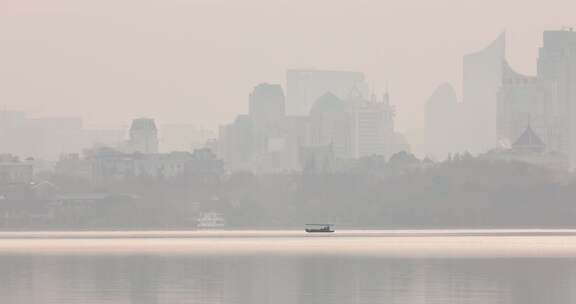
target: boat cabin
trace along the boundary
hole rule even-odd
[[[306,224],[306,226],[305,231],[309,233],[316,232],[335,232],[335,228],[333,224]]]

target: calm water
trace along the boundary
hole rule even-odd
[[[576,303],[576,231],[439,232],[422,233],[408,232],[341,232],[330,235],[310,235],[287,231],[283,232],[145,233],[70,233],[0,234],[0,303],[140,303],[234,303],[247,304],[270,303],[457,303],[519,303],[523,304]]]

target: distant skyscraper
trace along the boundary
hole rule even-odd
[[[279,149],[278,145],[282,145],[282,139],[284,135],[283,127],[285,118],[285,101],[283,89],[280,85],[263,83],[256,86],[249,97],[249,116],[252,124],[253,142],[254,146],[253,151],[257,153],[265,153],[270,151]]]
[[[462,105],[458,103],[455,91],[450,84],[444,83],[437,88],[429,98],[426,105],[426,120],[425,145],[426,155],[436,160],[442,160],[452,153],[462,152],[461,138],[460,133],[462,133],[461,107]]]
[[[282,170],[288,162],[286,153],[287,145],[287,123],[285,109],[285,98],[283,88],[278,84],[272,84],[262,83],[255,87],[249,98],[249,115],[252,125],[252,134],[253,144],[252,151],[254,152],[253,159],[254,168],[260,172],[270,172]]]
[[[497,106],[497,92],[502,83],[502,73],[503,63],[505,59],[505,48],[506,46],[505,35],[503,32],[498,38],[487,47],[481,51],[470,54],[464,56],[463,63],[463,104],[465,108],[466,122],[466,131],[465,148],[473,153],[481,153],[493,148],[497,145],[497,132],[496,128]]]
[[[275,84],[262,83],[255,87],[249,98],[249,115],[256,121],[276,121],[283,119],[285,115],[285,97],[281,85]]]
[[[341,99],[347,98],[352,90],[356,89],[360,91],[364,98],[368,98],[368,86],[365,80],[364,74],[359,72],[341,71],[307,70],[287,70],[287,114],[291,115],[304,116],[309,115],[313,104],[318,98],[327,93],[331,93]]]
[[[350,112],[351,108],[350,104],[331,93],[326,93],[316,100],[310,112],[310,134],[311,146],[315,147],[330,146],[335,156],[339,158],[353,158],[352,143],[352,117]]]
[[[504,62],[503,75],[503,83],[498,93],[498,112],[497,121],[498,139],[502,148],[509,147],[524,131],[527,125],[531,125],[534,132],[536,132],[546,143],[549,149],[555,151],[560,151],[558,131],[554,127],[552,123],[551,109],[550,104],[554,99],[547,91],[546,87],[542,81],[535,76],[529,76],[523,75],[513,70],[506,61]]]
[[[539,51],[537,76],[527,76],[517,73],[504,61],[503,66],[503,82],[498,95],[498,135],[500,140],[510,143],[516,138],[525,133],[526,126],[530,126],[529,131],[535,134],[544,144],[546,151],[558,152],[570,161],[562,163],[568,164],[573,170],[576,166],[576,34],[571,30],[561,30],[559,31],[545,31],[543,37],[544,42]]]
[[[286,123],[286,129],[287,133],[286,140],[286,151],[287,155],[286,160],[286,167],[291,170],[300,169],[302,162],[301,153],[303,147],[311,146],[311,136],[310,117],[306,116],[287,116]]]
[[[154,119],[146,118],[139,118],[133,120],[130,130],[130,138],[129,142],[131,150],[134,152],[138,152],[148,154],[158,153],[159,147],[158,137],[158,133]]]
[[[331,93],[327,93],[318,99],[312,108],[310,116],[311,140],[311,145],[317,147],[330,146],[336,158],[358,158],[376,155],[388,157],[397,149],[396,145],[398,137],[394,132],[394,108],[389,103],[389,99],[387,93],[380,101],[375,97],[369,100],[364,98],[358,93],[351,94],[349,98],[343,100]],[[406,149],[405,144],[401,143],[402,149]]]
[[[227,167],[232,170],[245,169],[251,169],[251,163],[253,154],[252,123],[248,115],[238,115],[234,122],[220,127],[218,141],[218,156],[225,161]]]
[[[569,164],[571,169],[576,168],[576,33],[571,30],[562,30],[560,31],[545,31],[543,36],[544,40],[544,46],[539,50],[538,69],[538,76],[545,84],[549,93],[554,100],[549,101],[549,106],[551,118],[551,124],[558,126],[558,130],[562,131],[560,136],[560,150],[567,153],[569,157]]]
[[[395,112],[394,107],[390,105],[388,93],[380,100],[373,96],[371,100],[363,99],[352,99],[352,136],[353,158],[359,158],[367,156],[380,155],[388,158],[397,150],[396,143],[397,138],[394,129],[394,118]]]
[[[295,155],[294,141],[291,150],[287,148],[289,129],[285,112],[285,99],[282,87],[277,84],[262,83],[256,86],[249,96],[249,115],[239,115],[233,123],[219,127],[218,153],[232,170],[250,170],[261,173],[279,171],[294,163],[294,157],[287,154],[288,149]]]

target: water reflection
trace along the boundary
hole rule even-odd
[[[344,256],[266,255],[241,256],[225,255],[198,256],[170,255],[50,255],[31,253],[26,255],[4,255],[0,257],[0,303],[227,303],[253,304],[258,303],[424,303],[428,304],[465,303],[475,304],[504,303],[540,304],[545,303],[574,303],[575,259],[518,258],[514,259],[408,259]]]

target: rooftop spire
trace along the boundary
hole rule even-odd
[[[389,89],[388,81],[386,81],[385,93],[384,93],[382,101],[386,104],[390,104],[390,100]]]

